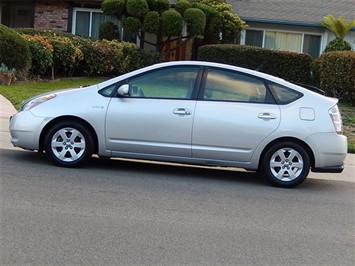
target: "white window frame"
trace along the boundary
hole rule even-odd
[[[72,28],[71,32],[72,34],[76,34],[75,30],[76,28],[77,11],[78,12],[86,12],[90,13],[89,33],[89,37],[93,37],[91,36],[92,32],[92,29],[93,13],[98,13],[103,14],[103,11],[100,9],[90,8],[86,8],[77,7],[73,8],[72,24]],[[119,24],[120,40],[123,35],[123,29],[121,24]]]
[[[262,31],[263,33],[262,48],[265,48],[265,45],[266,31],[273,32],[287,33],[294,34],[302,34],[301,51],[301,53],[303,53],[304,43],[304,37],[305,35],[309,35],[320,36],[321,38],[320,42],[320,46],[319,55],[324,49],[324,34],[312,32],[297,31],[277,30],[271,28],[269,29],[254,28],[252,27],[242,31],[241,44],[244,45],[245,45],[245,41],[246,31],[249,30]]]
[[[73,21],[72,25],[72,29],[71,33],[73,34],[77,34],[76,33],[75,31],[76,27],[77,12],[86,12],[90,13],[89,33],[89,37],[91,37],[92,29],[92,21],[93,13],[103,13],[103,11],[99,9],[89,8],[84,8],[76,7],[74,8],[73,9],[73,17],[72,21]]]
[[[72,24],[72,28],[71,32],[72,34],[76,34],[75,30],[76,28],[76,24],[77,12],[89,12],[90,14],[89,33],[89,37],[93,37],[91,36],[92,32],[92,27],[93,13],[98,13],[103,14],[104,12],[100,9],[90,8],[74,7],[73,9]],[[121,41],[124,35],[124,30],[122,26],[122,24],[120,21],[119,28],[119,34],[120,34],[119,38]],[[140,46],[140,39],[138,38],[136,38],[136,43],[134,43],[138,46]]]

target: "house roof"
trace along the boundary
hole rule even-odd
[[[336,18],[340,15],[344,15],[347,22],[348,21],[355,20],[355,5],[354,0],[227,0],[228,3],[232,5],[234,12],[240,17],[247,22],[256,22],[273,23],[294,25],[313,26],[319,26],[324,16],[331,14]]]

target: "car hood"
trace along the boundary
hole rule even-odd
[[[63,94],[74,93],[82,90],[86,90],[95,87],[97,88],[97,85],[91,85],[91,86],[75,88],[67,88],[50,91],[44,93],[38,94],[32,97],[25,99],[21,104],[21,105],[20,109],[28,103],[35,99],[43,97],[47,95],[56,94],[57,96]]]

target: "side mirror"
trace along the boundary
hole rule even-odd
[[[129,94],[129,86],[128,84],[124,84],[122,85],[118,88],[117,93],[120,96],[128,96]]]

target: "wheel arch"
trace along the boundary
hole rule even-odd
[[[301,140],[293,137],[283,137],[274,140],[271,142],[266,146],[264,148],[262,152],[259,161],[258,168],[259,170],[261,166],[260,163],[264,157],[266,152],[274,145],[277,143],[282,142],[293,142],[303,147],[307,153],[310,159],[310,163],[311,167],[314,167],[315,163],[315,159],[314,154],[312,150],[308,144]]]
[[[75,116],[62,116],[56,118],[52,120],[45,126],[41,132],[39,142],[39,151],[43,151],[44,149],[44,141],[47,133],[51,127],[55,124],[59,122],[65,121],[76,122],[84,126],[89,130],[94,142],[94,154],[98,154],[98,138],[96,132],[89,122],[83,119]]]

